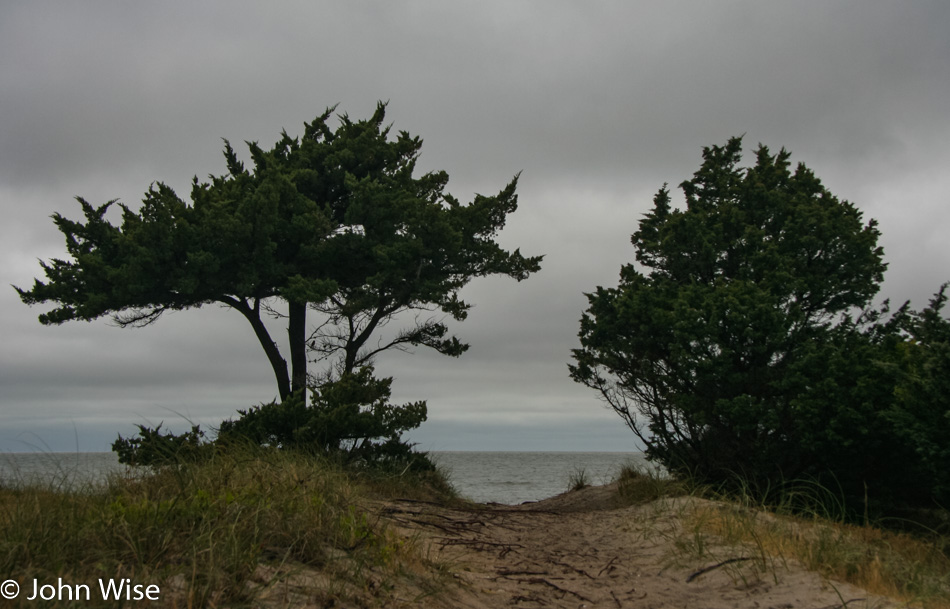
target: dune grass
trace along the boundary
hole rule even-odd
[[[144,475],[113,476],[106,484],[75,486],[64,480],[43,485],[29,482],[0,488],[0,574],[21,584],[22,596],[5,606],[37,606],[24,598],[32,589],[32,581],[95,585],[101,579],[128,578],[132,583],[159,585],[162,599],[153,606],[186,607],[281,607],[308,604],[320,605],[396,606],[438,592],[450,577],[444,566],[427,558],[420,542],[397,535],[381,519],[377,500],[398,497],[449,503],[456,501],[445,478],[437,473],[371,469],[346,469],[311,456],[258,449],[224,451],[208,461],[161,469]],[[789,486],[783,501],[766,504],[748,495],[727,497],[670,477],[626,467],[617,479],[617,503],[654,506],[646,515],[658,520],[652,534],[668,536],[681,559],[694,564],[712,564],[738,557],[744,558],[724,567],[736,580],[780,576],[783,569],[795,561],[831,580],[845,581],[926,609],[950,609],[950,539],[945,535],[912,535],[875,526],[846,524],[831,494],[807,485]],[[129,606],[129,602],[103,601],[94,594],[84,607]],[[572,487],[590,483],[582,471],[571,479]],[[52,601],[42,606],[80,606],[76,603]]]
[[[616,478],[618,498],[621,505],[627,505],[647,503],[662,498],[672,498],[690,494],[690,488],[686,483],[664,474],[657,470],[649,470],[636,466],[627,464],[621,468]]]
[[[591,478],[585,468],[575,468],[569,473],[567,485],[568,491],[576,492],[590,486],[591,484]]]
[[[691,506],[684,523],[684,536],[694,539],[705,536],[725,544],[746,547],[752,560],[748,566],[768,571],[779,569],[793,560],[828,579],[852,583],[874,593],[896,598],[919,606],[931,608],[950,608],[950,540],[940,535],[919,536],[885,529],[869,523],[859,526],[828,518],[821,511],[810,515],[788,510],[782,505],[761,505],[747,499],[731,499],[727,502],[707,502]]]
[[[20,606],[33,606],[26,598],[34,582],[87,584],[94,592],[86,607],[122,605],[100,600],[97,584],[98,579],[127,578],[134,584],[155,584],[161,588],[161,606],[195,607],[218,606],[259,606],[266,597],[279,607],[294,600],[329,605],[354,596],[362,604],[386,606],[397,580],[413,580],[412,588],[423,594],[440,569],[426,560],[414,543],[390,532],[368,504],[373,499],[396,495],[427,498],[444,497],[452,491],[438,475],[364,470],[347,470],[315,457],[260,449],[242,449],[219,454],[206,462],[166,468],[141,476],[114,476],[105,484],[74,488],[60,484],[23,484],[0,488],[0,574],[21,584]],[[306,575],[307,587],[285,584]]]
[[[680,557],[692,563],[719,564],[736,580],[745,582],[762,577],[776,578],[794,561],[830,580],[846,582],[866,589],[870,592],[902,600],[910,606],[931,609],[950,609],[950,537],[935,531],[913,534],[877,526],[872,521],[860,526],[845,522],[843,506],[831,491],[809,483],[789,484],[769,503],[756,500],[751,494],[723,495],[713,490],[633,468],[625,468],[618,479],[618,499],[624,504],[655,504],[652,516],[658,523],[654,533],[670,538]]]

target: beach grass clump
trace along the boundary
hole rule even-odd
[[[685,495],[690,492],[687,484],[660,471],[654,469],[650,470],[633,464],[624,464],[616,478],[618,502],[622,505],[631,505],[647,503],[665,497],[676,497]]]
[[[654,471],[646,471],[634,466],[625,466],[617,478],[617,504],[650,506],[649,511],[637,514],[653,523],[643,531],[644,539],[662,537],[674,548],[673,562],[721,568],[740,584],[763,578],[775,579],[794,562],[830,580],[850,583],[877,594],[905,601],[910,606],[932,609],[950,609],[950,534],[904,523],[904,529],[915,529],[914,533],[870,521],[856,525],[841,496],[815,482],[790,482],[765,494],[768,499],[746,487],[744,493],[724,492]]]
[[[847,522],[840,502],[826,500],[831,494],[822,489],[804,485],[790,485],[788,493],[777,503],[765,504],[750,497],[716,497],[688,502],[682,512],[682,524],[676,533],[676,546],[683,554],[706,560],[732,560],[741,555],[741,560],[729,565],[736,577],[744,578],[751,570],[755,576],[770,573],[774,577],[793,561],[828,579],[850,583],[874,593],[898,599],[926,609],[950,609],[950,538],[933,532],[921,535],[887,529],[870,522],[860,525]]]
[[[591,479],[586,469],[582,468],[576,468],[571,471],[568,477],[568,490],[571,492],[575,492],[591,486]]]
[[[59,581],[89,585],[94,592],[85,606],[117,606],[123,603],[99,599],[97,580],[126,578],[133,584],[155,584],[161,589],[161,606],[258,606],[262,594],[272,597],[289,581],[305,576],[309,587],[292,586],[298,602],[333,604],[357,596],[362,604],[383,604],[397,578],[425,579],[430,566],[412,542],[402,539],[380,522],[367,502],[377,497],[377,487],[390,496],[401,486],[405,496],[433,496],[443,492],[434,473],[423,479],[411,472],[368,473],[345,469],[313,456],[284,451],[250,448],[218,452],[207,461],[160,468],[144,475],[113,476],[106,484],[80,487],[26,484],[0,487],[0,567],[6,578],[17,581],[23,593],[18,600],[25,607],[34,582],[55,584]]]

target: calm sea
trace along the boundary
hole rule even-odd
[[[611,481],[625,464],[644,464],[643,453],[574,452],[433,452],[429,453],[436,463],[446,470],[453,485],[463,496],[478,502],[492,502],[513,504],[544,499],[568,490],[572,475],[582,472],[591,484],[602,484]]]
[[[600,484],[610,481],[624,464],[643,464],[642,453],[568,452],[433,452],[429,455],[447,472],[451,481],[463,496],[478,502],[492,502],[512,504],[543,499],[567,491],[572,475],[582,472],[590,483]],[[68,486],[103,481],[109,474],[126,472],[125,466],[119,464],[114,453],[12,453],[0,454],[0,483],[10,484],[27,482]]]

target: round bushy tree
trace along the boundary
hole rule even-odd
[[[866,484],[895,477],[894,453],[886,450],[883,411],[892,400],[895,372],[878,361],[897,339],[895,332],[886,331],[868,306],[878,290],[886,267],[875,221],[865,223],[857,207],[832,195],[804,164],[792,169],[787,150],[774,154],[760,145],[754,167],[740,168],[742,140],[734,137],[724,146],[706,147],[701,169],[681,185],[686,209],[675,209],[665,185],[632,237],[638,265],[623,265],[617,288],[599,287],[589,295],[570,372],[573,379],[596,390],[646,445],[647,455],[672,470],[710,482],[737,481],[761,489],[774,488],[779,481],[811,476],[830,481],[850,494],[862,495]]]

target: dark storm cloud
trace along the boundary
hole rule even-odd
[[[921,303],[950,275],[950,250],[944,244],[947,226],[950,65],[950,6],[943,2],[854,2],[589,3],[560,2],[224,3],[6,3],[0,6],[0,204],[4,210],[2,283],[27,286],[40,271],[35,259],[62,255],[63,245],[48,216],[57,211],[76,217],[75,194],[98,204],[116,197],[134,205],[152,180],[164,180],[186,196],[191,178],[224,171],[220,140],[274,142],[283,128],[293,135],[329,104],[360,119],[386,99],[394,126],[425,138],[420,168],[448,170],[451,191],[462,200],[497,191],[520,170],[520,208],[499,238],[505,246],[546,255],[543,272],[527,281],[476,280],[464,293],[476,305],[468,321],[453,327],[473,348],[458,361],[427,354],[385,356],[379,372],[395,375],[398,399],[429,399],[431,420],[446,430],[529,426],[534,419],[607,421],[594,396],[567,380],[566,366],[586,301],[581,292],[615,283],[620,264],[632,259],[629,237],[660,185],[686,180],[700,163],[700,148],[745,132],[747,146],[787,147],[835,192],[880,221],[889,270],[884,294]],[[238,315],[215,309],[179,313],[146,330],[118,330],[100,322],[45,329],[10,289],[1,293],[0,427],[70,435],[46,424],[59,414],[93,438],[104,425],[118,431],[147,416],[159,420],[178,406],[194,419],[216,421],[276,393],[260,349]],[[573,439],[577,447],[596,446],[596,434],[589,441]]]

